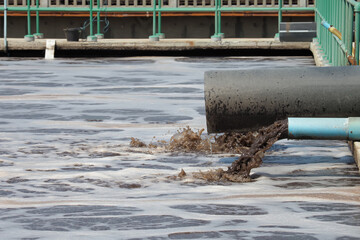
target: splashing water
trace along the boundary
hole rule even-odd
[[[214,153],[234,153],[241,154],[240,157],[229,166],[227,171],[225,171],[221,168],[192,174],[193,177],[211,182],[216,181],[247,182],[251,181],[250,172],[252,168],[259,167],[262,163],[262,159],[266,150],[268,150],[277,140],[285,138],[287,135],[287,128],[288,130],[287,120],[281,120],[283,121],[278,121],[271,125],[260,129],[254,132],[249,132],[244,134],[240,133],[226,133],[220,136],[214,137],[210,136],[202,138],[203,129],[194,132],[189,126],[178,130],[176,134],[173,135],[168,143],[161,141],[161,143],[165,145],[165,151],[178,152]],[[147,145],[138,139],[131,138],[130,147],[152,147],[155,145],[151,144]],[[182,170],[179,174],[180,179],[187,175],[186,173]]]

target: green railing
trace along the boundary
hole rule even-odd
[[[151,0],[151,5],[133,6],[109,6],[104,4],[104,0],[89,0],[89,5],[73,6],[62,6],[58,5],[54,7],[50,5],[46,7],[39,6],[39,0],[26,0],[28,5],[15,6],[10,4],[7,8],[7,11],[22,11],[27,12],[27,37],[32,37],[31,24],[31,20],[30,16],[32,12],[36,12],[36,30],[35,37],[43,35],[40,32],[39,25],[40,21],[39,12],[64,12],[89,12],[90,22],[90,39],[93,39],[97,35],[101,35],[100,22],[100,13],[109,12],[143,12],[145,13],[152,12],[153,16],[153,34],[149,39],[156,39],[164,35],[161,31],[162,18],[161,13],[166,12],[210,12],[214,13],[215,32],[212,37],[216,40],[221,39],[224,35],[221,31],[221,14],[224,12],[278,12],[279,22],[280,23],[282,19],[282,13],[286,11],[314,11],[314,7],[311,5],[313,1],[307,0],[289,0],[284,4],[283,0],[270,0],[246,0],[243,5],[242,1],[235,1],[240,4],[233,6],[231,1],[221,0],[212,0],[206,5],[204,0],[202,5],[193,4],[193,5],[182,6],[180,1],[174,8],[169,4],[165,7],[161,6],[164,4],[164,0]],[[97,16],[97,34],[94,35],[93,30],[93,20],[94,15]],[[4,11],[4,6],[0,7],[0,11]]]
[[[72,1],[74,5],[69,5],[70,0],[64,0],[65,7],[60,0],[48,1],[48,6],[43,6],[44,0],[22,0],[21,4],[14,0],[4,0],[4,5],[0,7],[0,11],[4,11],[4,34],[5,50],[7,45],[6,36],[6,13],[10,11],[23,12],[27,12],[27,34],[24,38],[40,38],[44,35],[40,31],[40,12],[85,12],[89,13],[90,23],[90,35],[87,40],[93,41],[98,37],[102,36],[100,25],[100,14],[107,12],[127,12],[152,13],[153,22],[151,40],[157,40],[163,37],[162,28],[162,13],[167,12],[208,12],[213,13],[215,29],[212,38],[219,41],[224,35],[221,29],[222,12],[277,12],[279,25],[282,20],[283,12],[294,11],[315,11],[315,20],[317,23],[317,36],[316,40],[323,54],[323,58],[331,65],[336,66],[351,65],[359,65],[360,33],[360,0],[316,0],[314,8],[312,4],[315,1],[307,0],[247,0],[243,1],[217,0],[193,0],[191,5],[189,0],[183,2],[178,0],[126,0],[127,5],[120,5],[120,0],[118,5],[111,5],[112,3],[107,0],[77,0]],[[35,33],[32,32],[31,25],[31,13],[36,13],[36,26]],[[93,17],[97,18],[96,34],[94,34]],[[135,4],[131,6],[130,1]],[[54,1],[56,5],[51,5]],[[83,4],[78,5],[79,1]]]
[[[353,0],[316,0],[316,12],[315,19],[317,23],[317,40],[323,53],[323,58],[328,61],[330,65],[336,66],[355,65],[359,65],[359,51],[360,29],[360,2]]]

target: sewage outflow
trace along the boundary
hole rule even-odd
[[[144,58],[61,59],[57,60],[0,58],[0,236],[5,239],[247,239],[359,239],[360,211],[360,178],[347,144],[341,141],[299,141],[283,139],[265,147],[255,157],[261,157],[262,164],[248,172],[250,182],[242,183],[227,181],[206,181],[189,173],[207,174],[213,172],[215,178],[219,168],[227,171],[230,165],[218,159],[239,158],[239,151],[227,151],[235,141],[242,142],[241,153],[251,148],[251,140],[233,135],[233,142],[224,139],[226,135],[215,136],[223,143],[217,150],[215,137],[206,134],[203,86],[203,75],[206,70],[282,68],[314,65],[312,57],[232,57],[200,58],[148,57]],[[178,150],[182,132],[187,130],[195,145],[188,145],[189,151]],[[199,144],[207,151],[190,149]],[[173,141],[172,149],[167,146]]]

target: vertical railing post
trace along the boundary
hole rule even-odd
[[[278,17],[278,33],[280,33],[280,25],[282,21],[282,14],[283,0],[279,0],[278,2],[279,6]]]
[[[153,0],[153,35],[156,35],[156,0]]]
[[[97,0],[97,10],[98,8],[97,17],[97,34],[94,35],[98,38],[96,39],[102,39],[104,38],[104,34],[101,33],[101,27],[100,23],[101,25],[100,10],[100,3],[101,5],[100,1],[102,0]]]
[[[150,37],[149,35],[149,40],[152,41],[159,41],[159,37],[156,33],[156,9],[157,1],[155,0],[153,0],[153,33]]]
[[[7,1],[9,0],[4,0],[4,51],[6,54],[8,49],[7,36]]]
[[[161,32],[162,27],[161,26],[162,22],[161,21],[161,11],[158,11],[158,30],[157,37],[158,35],[159,39],[163,39],[165,38],[165,34]],[[162,0],[158,0],[158,10],[160,10],[162,6]]]
[[[359,54],[360,34],[360,6],[358,6],[359,9],[356,9],[355,12],[355,56],[356,62],[359,66],[360,65],[359,60]]]
[[[344,35],[346,36],[345,42],[346,51],[347,49],[348,53],[351,53],[352,47],[353,38],[353,34],[352,32],[354,28],[354,25],[351,23],[353,23],[354,13],[350,4],[346,2],[345,5],[345,29]],[[349,23],[350,21],[350,24],[346,24],[347,23]]]
[[[335,55],[336,45],[335,40],[331,33],[328,32],[328,33],[331,43],[330,54],[331,52],[330,59],[330,63],[332,63],[335,67]],[[334,0],[330,0],[331,2],[331,6],[329,16],[325,19],[329,19],[329,20],[331,23],[332,26],[334,24],[334,20],[333,17],[335,12],[335,8],[336,2]]]
[[[93,0],[90,0],[89,12],[90,20],[89,18],[90,22],[90,36],[93,36]]]
[[[222,0],[218,0],[218,34],[221,38],[222,40],[224,37],[224,33],[222,33],[221,28],[221,14]]]
[[[299,0],[298,6],[301,7],[307,7],[307,0]]]
[[[315,15],[318,28],[317,29],[317,38],[324,54],[324,59],[326,58],[331,66],[345,66],[351,64],[355,64],[359,65],[360,31],[360,3],[352,0],[317,0],[316,3],[316,15]],[[322,27],[319,23],[321,20],[324,27]],[[355,28],[355,35],[353,32]]]
[[[36,33],[32,35],[34,35],[34,39],[35,38],[41,39],[44,38],[44,34],[42,33],[40,33],[39,24],[40,24],[39,19],[39,9],[38,11],[39,5],[39,0],[36,0],[36,9],[37,7],[36,14]]]
[[[90,17],[89,15],[90,25],[90,34],[87,38],[87,41],[92,42],[96,42],[98,37],[94,36],[93,31],[93,0],[90,0],[89,13]]]
[[[215,19],[214,25],[215,23],[215,32],[213,36],[211,36],[211,40],[214,41],[221,41],[221,36],[219,34],[219,0],[216,0],[214,1],[215,5],[215,9],[214,13],[215,17],[214,19]]]
[[[214,35],[218,35],[218,0],[215,0],[215,31]]]
[[[34,37],[35,36],[31,35],[31,19],[30,4],[31,4],[30,0],[27,0],[27,35],[24,36],[25,41],[29,42],[34,41]]]

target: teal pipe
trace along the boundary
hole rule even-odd
[[[360,117],[352,117],[348,118],[288,118],[288,139],[306,139],[339,140],[360,140]]]
[[[288,139],[303,139],[326,140],[350,140],[355,141],[360,140],[360,117],[351,117],[349,118],[288,118]],[[220,164],[221,163],[231,164],[239,158],[237,157],[227,157],[219,160]]]
[[[339,30],[338,30],[334,27],[324,20],[321,23],[327,30],[336,36],[341,40],[342,40],[342,35]]]
[[[331,26],[329,23],[324,20],[320,23],[328,30]]]

